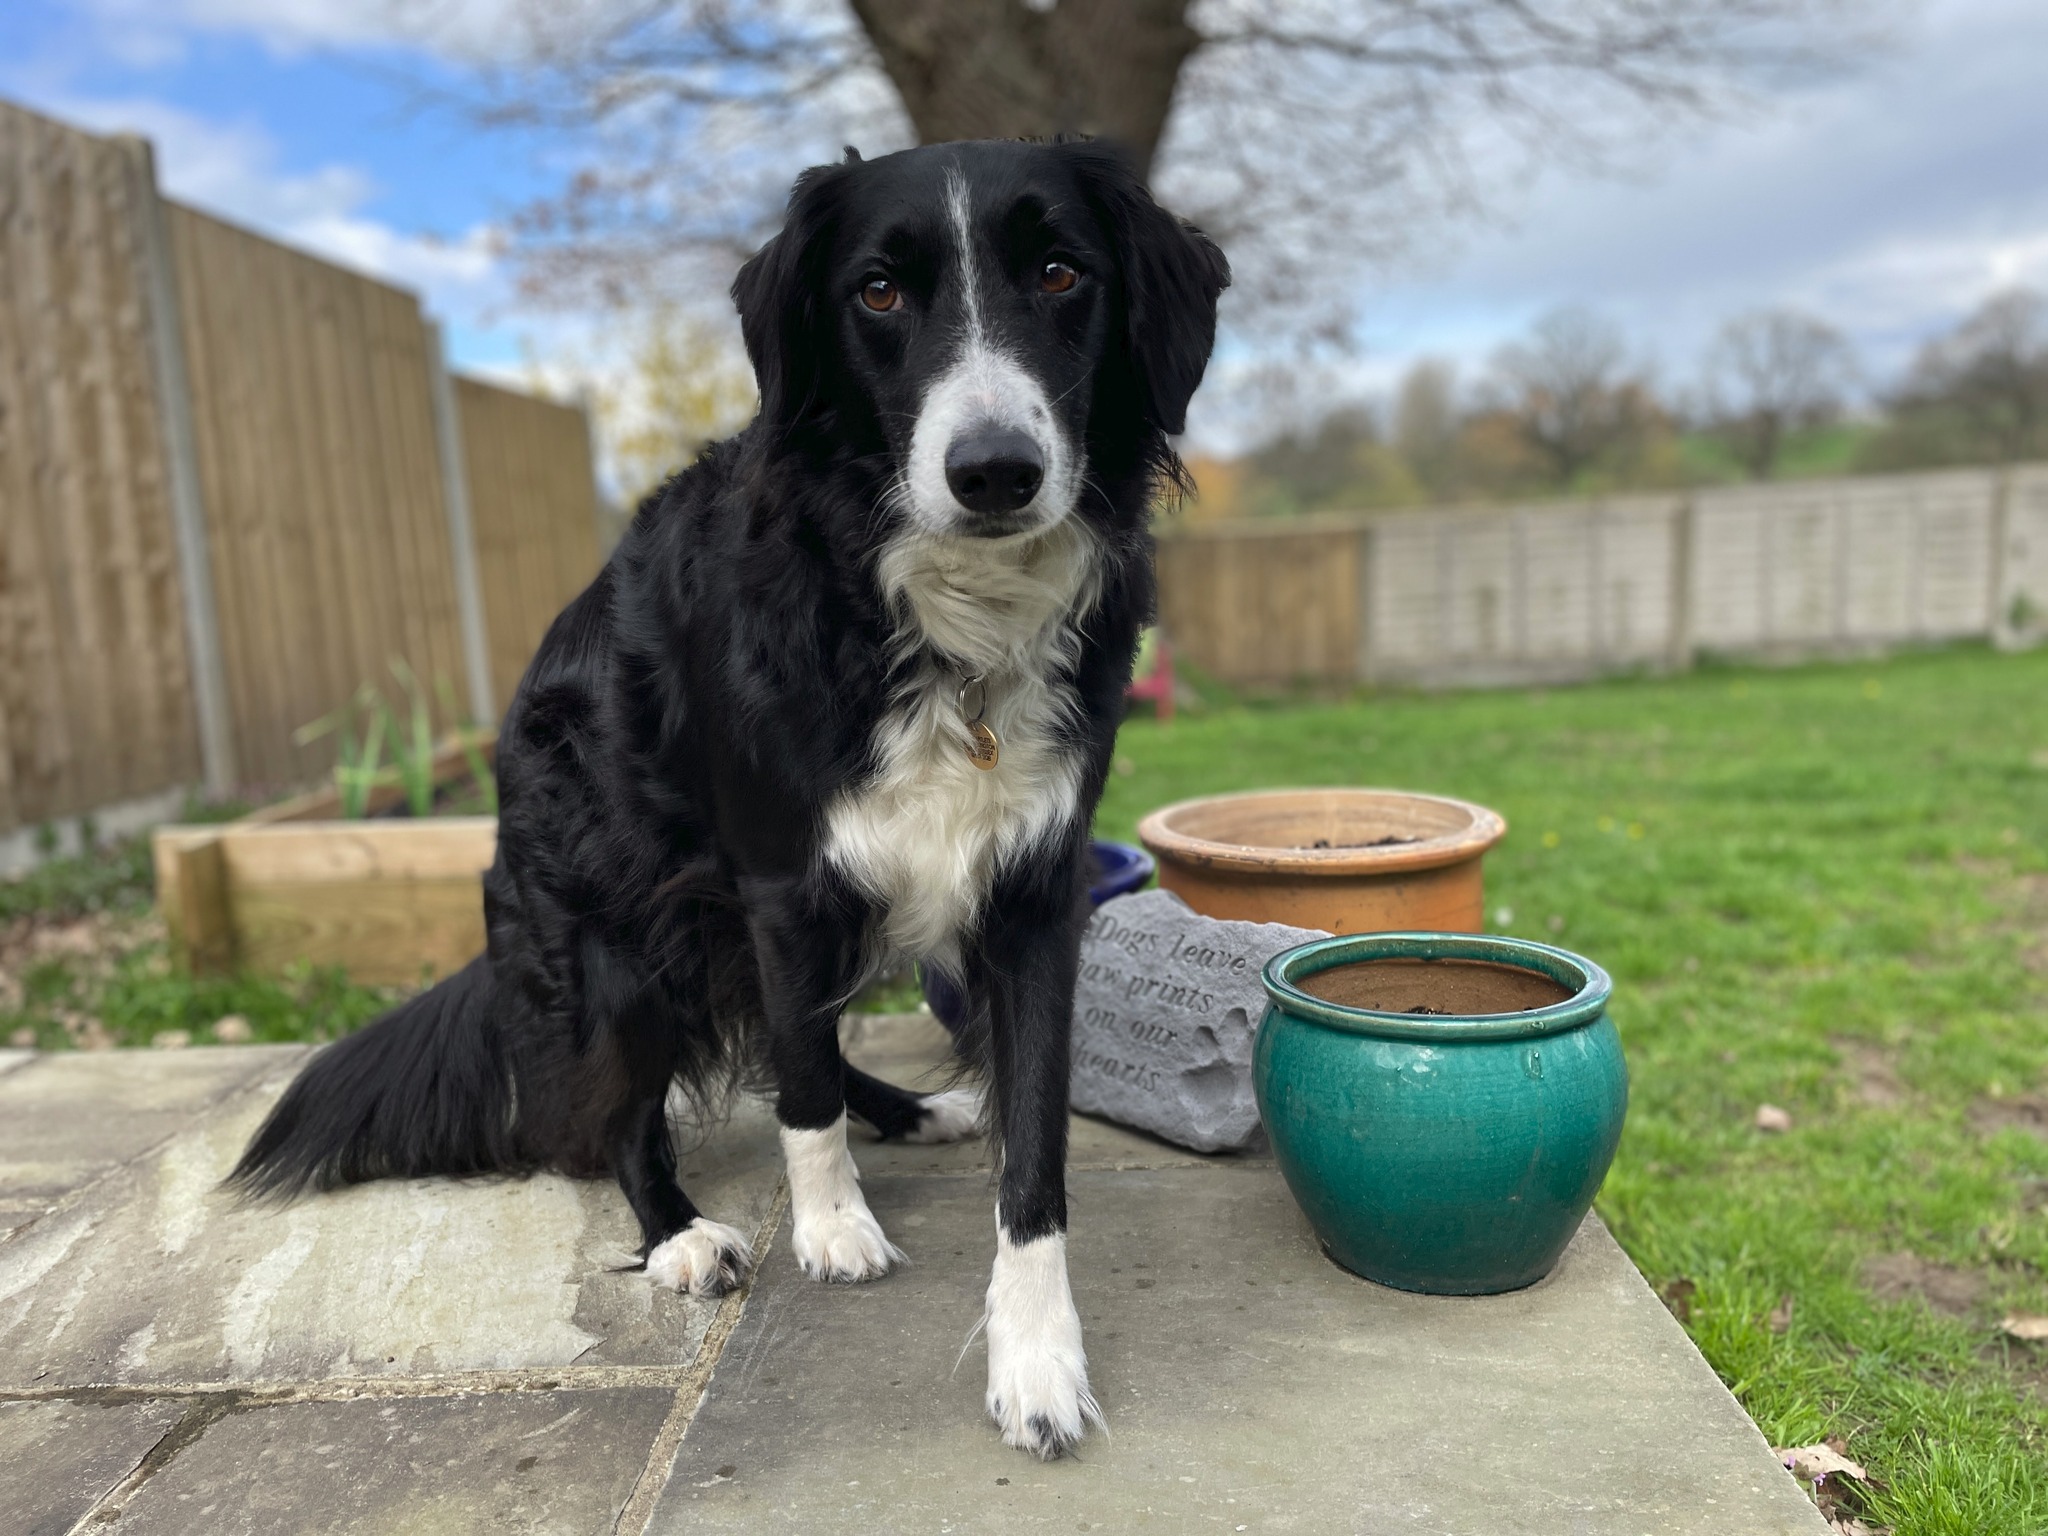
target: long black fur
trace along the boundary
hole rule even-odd
[[[918,245],[953,173],[1009,207],[1026,260],[1044,223],[1091,273],[1092,289],[1047,314],[1032,366],[1062,386],[1059,408],[1089,457],[1080,517],[1095,531],[1102,589],[1068,676],[1083,791],[1079,814],[1047,846],[1002,872],[961,955],[972,1012],[962,1049],[993,1072],[1005,1224],[1019,1240],[1063,1226],[1067,1032],[1082,921],[1086,838],[1121,716],[1138,633],[1154,606],[1149,510],[1181,473],[1169,445],[1208,359],[1226,266],[1213,245],[1157,207],[1121,155],[1099,144],[954,145],[811,170],[796,185],[784,230],[743,269],[733,287],[763,401],[758,419],[650,496],[604,570],[551,626],[507,711],[497,752],[501,813],[497,860],[484,878],[488,954],[310,1061],[252,1141],[229,1179],[247,1194],[278,1196],[381,1177],[544,1169],[618,1176],[652,1249],[699,1214],[678,1185],[662,1107],[672,1082],[710,1099],[751,1063],[773,1080],[784,1125],[826,1126],[847,1106],[887,1135],[916,1124],[917,1099],[844,1066],[831,1030],[841,1002],[861,977],[877,912],[819,859],[824,807],[874,769],[873,735],[909,665],[874,569],[937,334],[877,328],[850,303],[879,243],[914,292]]]

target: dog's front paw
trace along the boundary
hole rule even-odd
[[[1072,1318],[1071,1338],[999,1341],[993,1318],[989,1328],[989,1378],[985,1405],[1006,1443],[1046,1461],[1059,1458],[1082,1440],[1087,1422],[1103,1423],[1102,1414],[1088,1383],[1078,1320]]]
[[[971,1088],[958,1088],[931,1094],[921,1099],[919,1119],[915,1128],[903,1138],[908,1142],[924,1144],[948,1143],[968,1138],[979,1132],[983,1103],[981,1091]]]
[[[700,1217],[655,1247],[646,1257],[646,1272],[656,1283],[700,1297],[717,1297],[737,1287],[746,1277],[753,1264],[751,1244],[738,1229]]]
[[[888,1239],[856,1189],[851,1203],[796,1220],[792,1241],[793,1250],[804,1272],[815,1280],[840,1283],[856,1283],[880,1277],[906,1256]]]
[[[1063,1237],[1051,1236],[1014,1247],[1002,1242],[989,1290],[986,1318],[989,1369],[986,1408],[1008,1444],[1047,1461],[1058,1458],[1080,1442],[1088,1422],[1105,1424],[1088,1382],[1080,1321],[1067,1283]]]

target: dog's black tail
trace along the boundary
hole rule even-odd
[[[288,1200],[306,1191],[390,1177],[525,1170],[534,1162],[522,1149],[515,1122],[516,1089],[503,1035],[492,1022],[497,989],[489,959],[483,957],[359,1031],[316,1054],[275,1105],[225,1183],[246,1195]]]

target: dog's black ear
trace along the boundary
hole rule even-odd
[[[1193,225],[1160,208],[1126,156],[1111,145],[1095,142],[1060,146],[1073,159],[1116,248],[1125,305],[1125,340],[1147,419],[1166,434],[1185,431],[1187,405],[1201,381],[1214,344],[1218,296],[1231,283],[1228,262],[1217,245]]]
[[[741,267],[730,290],[740,316],[744,342],[757,379],[763,418],[787,426],[802,417],[814,402],[831,338],[823,269],[846,166],[824,166],[805,171],[794,184],[782,230]]]

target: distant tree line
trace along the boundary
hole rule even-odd
[[[1727,320],[1706,351],[1691,389],[1663,390],[1617,328],[1589,308],[1566,308],[1547,315],[1523,338],[1498,349],[1482,375],[1467,384],[1448,363],[1426,359],[1413,365],[1387,401],[1345,405],[1308,426],[1289,429],[1235,464],[1197,463],[1205,494],[1197,515],[1281,515],[1304,511],[1658,489],[1708,482],[1833,473],[1879,472],[2048,458],[2048,299],[2018,288],[1992,297],[1953,330],[1924,345],[1900,379],[1870,390],[1847,338],[1819,319],[1788,309],[1757,310]]]

